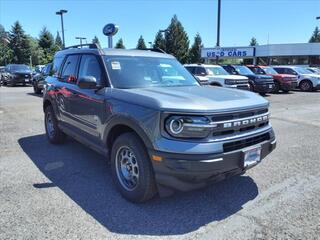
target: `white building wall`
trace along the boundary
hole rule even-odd
[[[278,44],[262,45],[256,46],[256,50],[255,55],[257,57],[262,57],[283,56],[310,56],[314,55],[316,56],[320,56],[320,43],[299,43],[295,44]]]

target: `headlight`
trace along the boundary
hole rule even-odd
[[[225,84],[229,85],[233,85],[236,84],[236,81],[231,79],[225,79]]]
[[[210,124],[210,120],[209,119],[205,117],[193,116],[171,116],[165,120],[165,128],[168,134],[169,134],[173,137],[180,138],[206,138],[215,127],[217,127],[216,125]]]

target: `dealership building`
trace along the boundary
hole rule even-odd
[[[320,43],[298,43],[294,44],[275,44],[261,45],[245,47],[226,47],[204,48],[201,49],[201,55],[206,61],[208,63],[215,61],[217,57],[220,59],[243,59],[243,62],[247,64],[275,65],[303,65],[320,66]]]

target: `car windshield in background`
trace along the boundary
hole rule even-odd
[[[10,68],[10,70],[15,71],[30,71],[30,70],[29,66],[25,65],[12,65]]]
[[[248,68],[244,66],[235,66],[236,71],[240,74],[245,75],[253,75],[254,73]]]
[[[111,81],[114,87],[119,88],[135,88],[158,87],[190,86],[195,86],[199,85],[195,78],[175,59],[145,57],[143,57],[111,56],[113,57],[107,56],[105,60]]]
[[[258,74],[262,75],[266,74],[264,70],[258,67],[256,68],[252,69],[254,70],[249,69],[252,71],[256,74]]]
[[[300,74],[314,74],[312,72],[306,69],[301,67],[298,67],[293,69]]]
[[[224,68],[220,67],[206,67],[207,70],[209,75],[229,75],[229,74]]]
[[[270,67],[267,67],[263,69],[267,74],[278,74],[274,69]]]

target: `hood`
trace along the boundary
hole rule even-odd
[[[245,76],[239,75],[233,75],[229,74],[231,75],[213,75],[207,76],[210,80],[210,78],[215,79],[225,79],[240,80],[247,80],[249,79]]]
[[[260,107],[265,107],[269,104],[267,100],[255,93],[249,91],[228,89],[228,88],[204,86],[192,86],[188,87],[158,87],[134,89],[110,89],[111,93],[106,94],[117,100],[124,101],[163,111],[169,111],[191,113],[204,113],[211,112],[209,113],[228,111],[241,110],[245,110]]]

